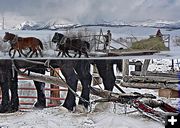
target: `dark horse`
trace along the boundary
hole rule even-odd
[[[99,74],[103,81],[104,89],[107,90],[112,91],[115,85],[117,88],[115,81],[116,80],[113,67],[114,64],[117,64],[120,71],[122,71],[122,60],[78,60],[74,62],[69,63],[71,62],[68,60],[67,60],[63,63],[65,64],[62,69],[62,72],[65,77],[67,82],[71,88],[75,91],[76,91],[77,87],[77,83],[78,79],[80,80],[83,88],[82,91],[81,97],[88,101],[89,101],[90,88],[91,88],[90,84],[92,79],[92,77],[90,73],[90,64],[96,64]],[[68,92],[67,96],[63,105],[67,109],[72,111],[75,106],[76,106],[75,101],[75,96],[69,89]],[[85,105],[83,106],[86,108],[88,108],[89,103],[84,101],[81,99],[80,98],[79,104]],[[118,88],[123,94],[124,92],[121,88]],[[73,66],[76,72],[76,74],[72,68],[72,66]]]
[[[79,104],[83,105],[86,108],[88,108],[89,104],[90,103],[86,102],[89,101],[90,88],[92,77],[90,73],[90,64],[96,64],[97,68],[101,78],[102,78],[104,86],[104,89],[107,90],[112,91],[114,86],[116,86],[115,80],[116,80],[113,67],[114,64],[118,64],[119,70],[122,71],[122,60],[61,60],[59,61],[55,60],[51,60],[51,64],[53,65],[53,63],[57,63],[56,65],[60,67],[61,69],[61,71],[64,76],[66,80],[66,82],[75,93],[77,89],[77,84],[78,80],[80,80],[82,85],[82,90],[81,97],[86,100],[86,101],[79,99]],[[71,111],[73,111],[75,106],[76,106],[76,98],[74,93],[69,89],[64,103],[63,104],[64,107]],[[123,92],[122,89],[121,92]]]
[[[96,64],[100,75],[102,77],[104,85],[106,90],[112,90],[115,85],[115,77],[113,69],[113,64],[116,63],[111,60],[92,60],[91,62],[88,60],[51,60],[50,64],[54,67],[60,67],[63,74],[66,80],[66,82],[72,90],[74,90],[76,93],[78,80],[80,80],[82,85],[82,91],[81,95],[82,99],[79,100],[79,104],[81,104],[86,108],[88,108],[89,104],[89,100],[90,88],[92,77],[90,73],[90,63]],[[75,95],[69,88],[68,91],[65,101],[63,105],[64,107],[71,111],[73,111],[76,104],[75,99],[76,101]],[[43,91],[44,89],[44,84],[40,83],[42,84],[39,84],[39,88],[38,95],[40,100],[39,103],[41,102],[40,106],[43,106],[45,100],[45,96]],[[17,87],[14,87],[14,92],[17,92]],[[13,86],[17,86],[17,83],[16,85]],[[39,104],[36,105],[39,106]]]
[[[0,60],[0,84],[2,92],[2,101],[0,107],[0,113],[9,112],[14,112],[18,110],[19,102],[17,90],[18,85],[17,87],[17,84],[18,81],[17,76],[17,72],[12,70],[11,60],[10,62],[10,60]],[[11,99],[10,101],[9,92],[9,88],[11,92]]]
[[[69,50],[74,50],[74,51],[79,53],[79,58],[80,58],[82,53],[84,53],[86,57],[88,57],[87,50],[89,50],[90,46],[90,44],[88,42],[84,41],[83,41],[80,39],[71,39],[67,37],[66,38],[63,34],[59,33],[56,32],[53,37],[52,40],[52,42],[57,43],[57,46],[60,51],[59,50],[58,57],[61,53],[62,50],[62,57],[65,56],[66,56],[66,53],[70,58],[71,56],[69,54]],[[73,57],[76,57],[76,53],[75,56]]]
[[[18,82],[17,73],[12,67],[12,65],[11,60],[0,60],[0,83],[2,94],[2,101],[0,107],[0,113],[6,113],[18,111],[19,104],[18,93],[17,88],[18,90]],[[34,82],[37,92],[37,101],[34,106],[34,107],[38,108],[42,108],[46,107],[46,103],[44,89],[45,84],[41,82],[35,81]],[[45,72],[45,70],[41,68],[35,68],[29,70],[38,73],[44,74]],[[10,94],[9,93],[9,89],[11,92],[11,98],[9,98]]]
[[[13,58],[14,58],[16,51],[20,52],[19,53],[19,56],[20,58],[22,53],[24,56],[28,56],[31,52],[31,55],[28,57],[32,57],[34,54],[35,52],[37,57],[38,56],[37,52],[38,50],[42,58],[43,55],[42,54],[43,47],[42,42],[38,39],[34,37],[25,37],[27,38],[18,37],[17,35],[7,32],[5,32],[5,37],[4,35],[3,41],[5,42],[9,41],[11,45],[11,47],[9,51],[9,56]],[[31,50],[26,54],[28,55],[26,55],[21,51],[26,49],[27,49]],[[13,56],[11,56],[11,51],[14,50]]]
[[[61,67],[62,74],[65,76],[67,84],[76,92],[78,79],[80,79],[81,82],[83,86],[82,88],[82,92],[81,97],[86,100],[86,101],[80,99],[78,103],[83,105],[87,108],[89,104],[88,102],[89,98],[89,89],[91,82],[91,74],[89,73],[89,69],[90,67],[85,63],[88,63],[88,61],[83,61],[59,60],[52,60],[51,64],[55,67]],[[15,77],[12,69],[11,60],[5,60],[7,61],[2,60],[0,64],[1,64],[0,69],[0,76],[2,77],[0,82],[2,90],[2,104],[0,108],[0,112],[2,113],[6,112],[14,112],[18,110],[19,100],[18,101],[17,84],[17,73]],[[45,88],[44,83],[35,81],[34,83],[35,83],[38,95],[37,104],[36,102],[35,107],[42,108],[44,108],[46,103],[44,90]],[[69,90],[65,101],[63,105],[67,109],[72,111],[75,105],[75,95],[70,91]],[[44,69],[45,71],[46,67],[39,66],[33,66],[33,67],[30,71],[39,73],[44,74]],[[19,67],[26,67],[31,66],[33,65],[26,64],[22,62],[24,61],[18,60],[15,62],[18,63]],[[11,90],[11,101],[9,98],[9,87]],[[14,80],[13,83],[11,82],[13,77]],[[8,69],[9,71],[6,70]],[[11,73],[9,74],[6,73]]]

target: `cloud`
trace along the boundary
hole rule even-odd
[[[156,20],[160,19],[169,20],[180,20],[180,14],[179,16],[180,6],[180,0],[4,0],[6,1],[1,1],[0,8],[1,15],[5,16],[6,20],[11,21],[11,23],[25,20],[44,21],[55,20],[60,23],[62,22],[83,23],[91,23],[100,22],[103,20],[108,21],[117,20],[128,21],[126,22],[133,21],[151,19]]]

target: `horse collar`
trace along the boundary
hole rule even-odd
[[[14,44],[18,41],[18,37],[19,36],[15,35],[11,43]]]
[[[59,42],[60,45],[64,45],[66,43],[67,37],[63,36]]]

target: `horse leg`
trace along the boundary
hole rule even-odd
[[[104,60],[97,60],[95,61],[100,77],[102,78],[104,86],[104,89],[107,90],[112,91],[114,86],[115,86],[115,79],[116,79],[114,74],[113,67],[113,63],[110,62],[112,61]]]
[[[8,112],[9,106],[9,100],[10,102],[9,95],[9,86],[8,81],[9,73],[8,66],[8,62],[4,60],[2,60],[2,65],[0,67],[0,83],[2,94],[2,99],[0,107],[0,113],[3,113]]]
[[[38,57],[38,54],[36,50],[35,54],[36,52],[36,57]]]
[[[74,50],[75,53],[74,58],[77,56],[77,50]]]
[[[27,56],[33,51],[31,50],[33,49],[29,48],[29,53],[28,51]]]
[[[41,109],[46,107],[45,91],[45,83],[41,82],[35,81],[34,82],[37,92],[37,101],[34,106],[36,108],[40,108]]]
[[[117,68],[119,71],[120,72],[124,71],[123,70],[123,66],[122,68],[123,62],[123,60],[117,60],[119,61],[115,64],[117,64]]]
[[[66,80],[66,81],[70,88],[76,92],[77,88],[78,77],[77,77],[76,73],[75,73],[73,68],[74,64],[73,61],[68,61],[64,60],[63,62],[63,66],[61,66],[61,69],[62,73],[64,76]],[[73,109],[76,105],[75,100],[75,96],[72,91],[71,92],[69,88],[68,91],[68,92],[65,100],[63,104],[64,107],[71,111],[73,111]]]
[[[63,56],[67,57],[66,53],[67,52],[63,50],[62,53],[62,57],[65,57]]]
[[[13,50],[12,46],[9,51],[9,55],[11,58],[11,51]]]
[[[87,51],[88,48],[82,47],[84,48],[81,48],[82,53],[86,54],[85,55],[85,57],[89,58]]]
[[[90,63],[86,60],[82,60],[78,61],[75,67],[75,69],[78,75],[79,80],[80,79],[82,86],[82,90],[81,97],[88,101],[89,101],[90,89],[90,88],[92,77],[90,73]],[[85,108],[88,108],[89,104],[89,103],[84,101],[80,99],[79,100],[79,104],[81,104],[85,106]]]
[[[45,90],[45,83],[43,82],[34,81],[35,86],[37,91],[37,101],[34,105],[35,109],[36,108],[42,109],[46,107],[46,103]],[[33,68],[33,69],[28,70],[34,72],[36,73],[45,74],[45,69],[37,69]]]
[[[12,58],[14,58],[16,51],[14,48],[14,52]]]
[[[79,59],[81,56],[81,51],[79,49]]]
[[[38,48],[36,49],[38,50],[41,57],[43,57],[42,51]],[[37,55],[37,54],[36,53],[36,55]]]
[[[2,99],[0,107],[0,113],[3,113],[8,112],[9,106],[9,100],[10,102],[9,95],[9,91],[8,82],[6,81],[1,82],[3,81],[0,82],[2,94]]]
[[[27,57],[27,54],[24,54],[22,50],[20,50],[20,53],[25,57]]]
[[[61,53],[61,52],[60,50],[57,56],[58,58],[59,56]]]
[[[72,58],[72,56],[70,55],[68,50],[66,50],[66,55],[67,53],[68,57]]]
[[[42,108],[41,109],[46,107],[46,103],[45,92],[45,83],[36,81],[34,81],[35,86],[37,91],[37,101],[34,106],[34,107],[38,108]],[[38,73],[45,74],[45,70],[43,69],[39,69],[35,72]]]
[[[9,50],[9,56],[12,58],[14,58],[16,51],[14,48],[12,48]],[[13,56],[11,56],[11,51],[14,49]]]
[[[21,53],[22,51],[18,49],[17,52],[18,50],[19,56],[20,57],[21,57]]]
[[[36,48],[34,49],[35,53],[34,51],[35,55],[35,57],[38,57],[38,51],[37,53],[38,49],[37,51],[38,48]]]
[[[62,58],[63,56],[67,57],[68,54],[68,57],[73,57],[71,56],[70,55],[68,49],[64,47],[62,50],[63,51],[63,55]]]
[[[32,58],[32,57],[36,51],[35,48],[29,57]]]
[[[18,91],[18,80],[17,73],[18,72],[14,71],[14,74],[12,74],[12,69],[11,69],[10,73],[11,71],[11,76],[9,80],[8,79],[10,86],[9,84],[11,92],[11,97],[10,108],[9,112],[14,112],[18,111],[19,106]]]
[[[85,52],[84,51],[85,57],[89,58],[88,54],[89,53]]]

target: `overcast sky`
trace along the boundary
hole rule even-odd
[[[112,21],[117,20],[127,22],[136,21],[140,21],[149,19],[156,20],[180,20],[180,0],[0,0],[0,11],[1,15],[0,22],[2,22],[2,15],[4,15],[7,24],[18,24],[26,20],[38,21],[55,21],[59,23],[83,23],[81,24],[90,23],[95,23],[103,21]]]

